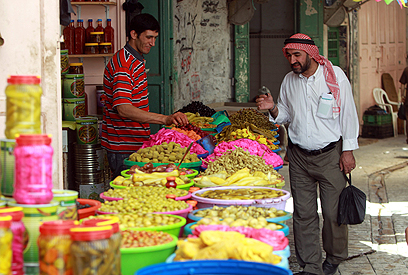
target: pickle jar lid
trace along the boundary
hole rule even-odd
[[[90,32],[91,35],[96,35],[100,34],[100,35],[105,33],[103,32]]]
[[[29,75],[12,75],[7,79],[7,83],[12,84],[40,84],[41,81],[39,76]]]
[[[41,224],[39,228],[40,233],[44,235],[70,235],[70,229],[78,226],[79,222],[78,221],[68,220],[58,220],[54,221],[48,221]]]
[[[98,43],[85,43],[85,46],[98,46]]]
[[[9,216],[0,216],[0,228],[10,228],[10,227],[12,223],[12,218],[9,214]]]
[[[112,226],[108,225],[109,226],[83,226],[72,228],[70,229],[71,237],[73,241],[88,241],[97,240],[108,239],[112,236],[113,232]]]
[[[83,225],[92,226],[108,226],[108,225],[112,226],[113,233],[115,233],[119,232],[120,228],[119,227],[119,218],[114,216],[112,217],[101,218],[89,219],[82,222]]]
[[[43,134],[23,134],[19,135],[16,135],[16,144],[19,145],[50,145],[51,143],[51,135]]]
[[[82,63],[70,63],[69,66],[81,66],[84,64]]]
[[[19,221],[24,217],[23,208],[21,207],[7,207],[3,208],[0,208],[0,216],[10,216],[12,217],[12,221]]]
[[[112,43],[110,42],[103,42],[98,44],[101,46],[108,45],[112,45]]]

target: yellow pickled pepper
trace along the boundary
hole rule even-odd
[[[10,216],[1,216],[0,219],[0,274],[10,275],[11,273],[12,255],[12,243],[13,235],[10,229],[11,225],[12,217]]]

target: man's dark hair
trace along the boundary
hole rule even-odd
[[[141,33],[142,33],[147,30],[155,31],[159,32],[160,31],[160,27],[159,23],[152,15],[148,14],[138,14],[132,19],[130,23],[128,36],[129,38],[131,37],[130,33],[133,29],[137,34],[139,37]]]

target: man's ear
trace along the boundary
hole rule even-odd
[[[132,39],[137,39],[138,37],[138,36],[135,30],[132,30],[130,33]]]

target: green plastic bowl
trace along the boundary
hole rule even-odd
[[[169,225],[159,226],[152,227],[134,228],[126,228],[128,229],[140,231],[160,231],[168,233],[175,236],[179,236],[181,229],[185,224],[186,226],[186,219],[183,217],[175,215],[166,214],[166,216],[170,216],[175,217],[180,219],[181,220],[177,223]]]
[[[190,187],[194,185],[194,181],[191,181],[190,183],[182,185],[177,185],[177,188],[180,189],[186,190],[188,191]],[[115,189],[125,189],[129,187],[124,186],[120,186],[113,184],[113,181],[111,181],[110,184],[111,187]]]
[[[199,171],[198,173],[198,170],[192,169],[190,169],[194,171],[193,172],[192,174],[186,174],[186,178],[187,177],[191,179],[198,175]],[[126,173],[131,169],[127,169],[122,171],[121,170],[121,175],[125,178],[130,178],[131,175]]]
[[[164,244],[156,246],[145,247],[129,248],[120,248],[121,256],[121,269],[122,275],[134,275],[136,271],[144,267],[151,265],[160,263],[164,263],[169,256],[175,251],[178,239],[176,236],[171,234],[174,240],[169,243]]]
[[[197,170],[201,167],[202,163],[202,161],[197,161],[199,162],[183,163],[179,166],[182,168],[188,168]],[[124,165],[125,165],[129,168],[134,165],[138,165],[138,166],[142,167],[147,163],[145,162],[138,162],[130,161],[127,159],[124,160]],[[152,163],[154,168],[161,165],[168,164],[170,163]],[[173,163],[177,166],[178,166],[178,163]]]

